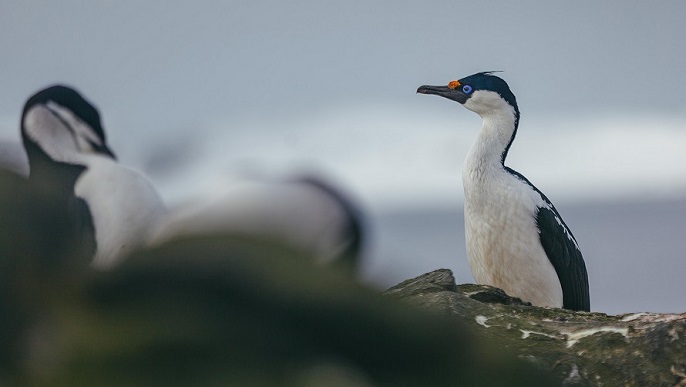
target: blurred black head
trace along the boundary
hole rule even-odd
[[[88,145],[92,152],[117,158],[107,145],[106,137],[98,110],[78,92],[73,88],[62,85],[53,85],[37,92],[28,99],[24,106],[21,123],[22,127],[22,137],[27,148],[27,142],[35,142],[39,140],[29,135],[26,126],[26,118],[30,111],[38,105],[42,105],[49,109],[72,133],[74,137]],[[86,132],[75,129],[73,123],[63,117],[65,113],[77,118],[88,128]]]

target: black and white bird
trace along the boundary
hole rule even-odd
[[[151,241],[153,245],[162,244],[172,239],[216,234],[267,241],[283,244],[313,257],[321,264],[339,266],[355,272],[359,265],[365,241],[363,214],[358,204],[340,189],[323,177],[308,174],[280,180],[247,180],[236,182],[230,186],[209,196],[171,210],[168,216],[163,220]]]
[[[58,180],[63,184],[71,211],[80,222],[84,243],[95,243],[94,266],[102,268],[109,267],[136,249],[160,244],[178,237],[219,234],[267,240],[282,243],[316,257],[320,262],[355,268],[361,255],[364,237],[361,212],[350,198],[324,179],[312,176],[278,181],[253,181],[235,185],[227,190],[171,211],[167,210],[157,192],[146,178],[139,173],[117,163],[114,154],[109,148],[97,109],[72,88],[58,85],[41,90],[27,101],[22,118],[22,137],[30,165],[30,181]]]
[[[524,176],[504,165],[509,150],[517,132],[520,114],[515,97],[505,81],[489,72],[482,72],[451,82],[446,86],[420,86],[417,93],[438,95],[457,102],[480,115],[483,121],[477,140],[471,147],[463,170],[465,231],[468,262],[475,280],[480,283],[499,287],[511,295],[540,306],[590,311],[590,303],[587,271],[578,243],[551,202]]]
[[[98,110],[74,89],[60,84],[39,91],[28,99],[24,107],[21,122],[22,139],[29,161],[30,181],[58,181],[70,195],[69,204],[72,214],[80,220],[84,243],[94,243],[95,249],[93,264],[97,267],[107,267],[134,250],[145,245],[154,227],[166,211],[160,197],[148,180],[139,173],[116,162],[115,156],[108,146]]]

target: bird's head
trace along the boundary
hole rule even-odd
[[[68,161],[71,155],[80,154],[97,154],[115,159],[117,158],[107,145],[106,138],[97,109],[75,90],[69,87],[61,85],[55,85],[39,91],[28,99],[23,110],[21,122],[22,139],[28,152],[30,148],[37,148],[50,158],[57,161]]]
[[[473,111],[481,115],[504,108],[511,109],[518,113],[518,109],[515,97],[505,81],[491,72],[482,72],[457,80],[451,81],[445,86],[435,86],[425,85],[418,88],[416,93],[438,95],[454,101],[458,102],[468,109]]]

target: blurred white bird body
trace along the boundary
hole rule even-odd
[[[174,211],[161,223],[152,240],[152,244],[158,244],[178,237],[208,234],[221,234],[270,240],[285,244],[317,257],[321,262],[332,262],[348,254],[359,255],[360,229],[359,214],[337,195],[332,193],[330,187],[319,180],[315,183],[311,180],[273,181],[248,181],[237,183],[223,192],[189,205],[183,206]]]
[[[97,249],[93,264],[97,267],[103,268],[113,265],[121,258],[142,247],[146,246],[153,230],[166,213],[166,208],[154,187],[142,174],[118,163],[111,158],[98,155],[86,155],[80,159],[87,168],[77,180],[74,191],[77,197],[84,199],[87,203],[93,219]]]

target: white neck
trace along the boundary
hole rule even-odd
[[[469,150],[465,167],[464,174],[469,176],[471,180],[482,178],[491,170],[503,170],[503,156],[512,138],[517,120],[515,109],[501,98],[497,93],[487,92],[486,93],[476,94],[464,104],[465,107],[479,114],[483,121],[481,129],[475,142]]]

